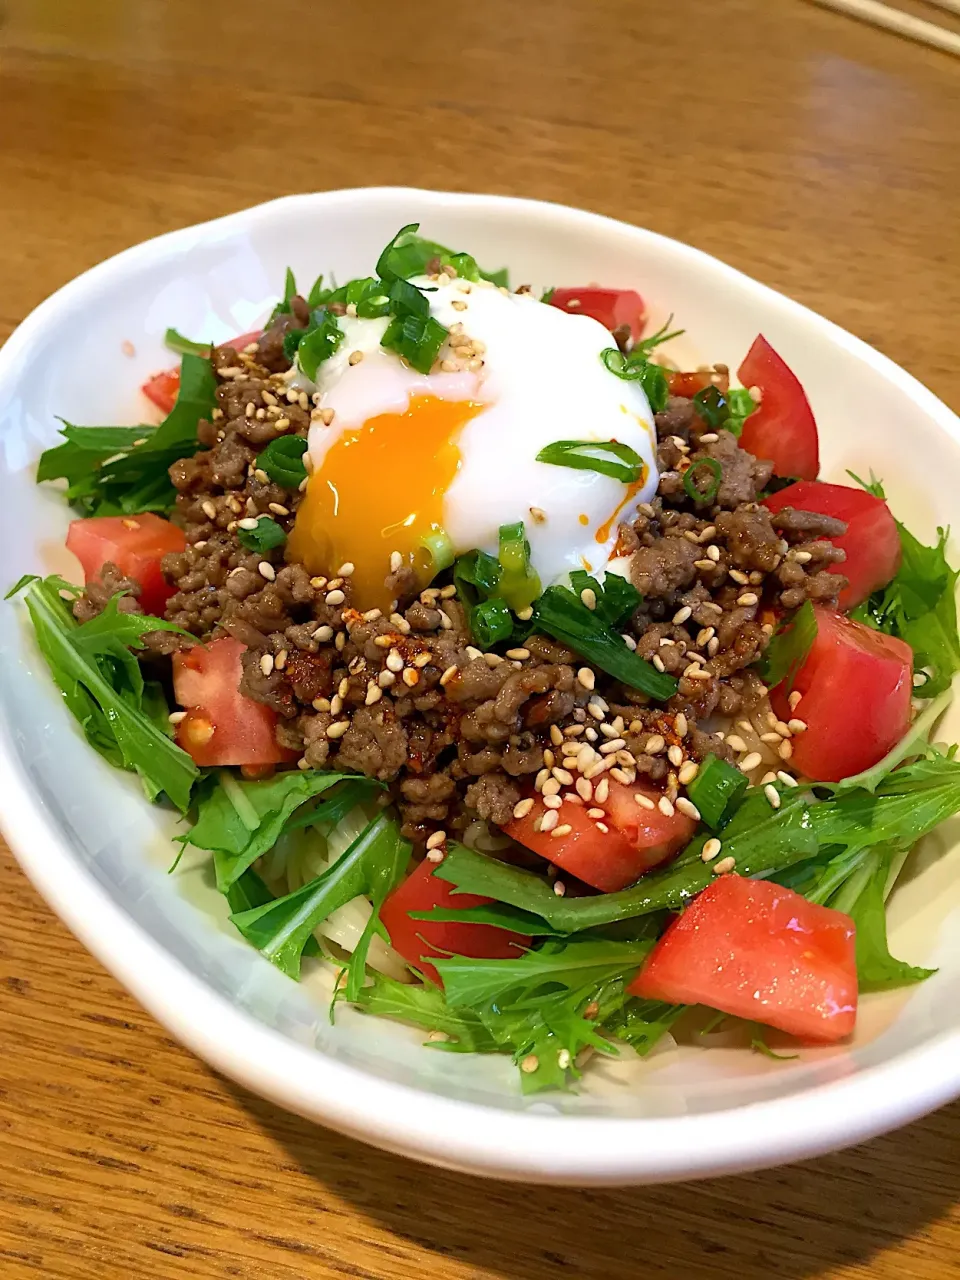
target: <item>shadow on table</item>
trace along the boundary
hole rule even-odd
[[[857,1149],[784,1169],[663,1187],[582,1190],[497,1183],[438,1170],[374,1150],[313,1125],[230,1084],[249,1116],[283,1147],[302,1172],[353,1205],[394,1238],[390,1254],[405,1255],[407,1245],[456,1261],[465,1269],[478,1268],[477,1280],[496,1275],[510,1280],[555,1280],[558,1274],[577,1280],[610,1280],[611,1276],[659,1277],[663,1280],[803,1280],[842,1266],[864,1262],[902,1238],[916,1235],[946,1211],[960,1194],[960,1167],[955,1160],[960,1104]],[[418,1270],[426,1266],[422,1254],[414,1257]]]

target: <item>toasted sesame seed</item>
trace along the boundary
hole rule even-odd
[[[667,817],[673,817],[675,810],[673,804],[666,795],[662,795],[657,803],[657,807],[662,814]]]
[[[680,768],[678,774],[678,780],[681,785],[686,785],[695,779],[699,771],[699,763],[688,759]]]
[[[419,673],[416,669],[407,667],[403,672],[402,677],[403,683],[408,687],[413,688],[419,683],[420,679]]]
[[[563,802],[559,794],[544,795],[543,803],[546,808],[556,810],[561,808]]]
[[[775,731],[771,731],[760,735],[760,741],[772,745],[778,745],[783,740],[781,735]]]
[[[238,521],[238,528],[246,530],[253,530],[258,527],[259,521],[257,518],[247,517]]]
[[[348,356],[348,363],[350,366],[354,366],[360,363],[363,359],[363,352],[359,350],[355,350]]]
[[[343,563],[337,571],[337,576],[344,578],[351,576],[355,571],[355,566],[352,562],[348,561]]]
[[[729,574],[733,581],[740,585],[744,585],[745,586],[749,584],[749,578],[747,574],[735,569],[730,569]]]
[[[704,670],[695,664],[692,664],[683,671],[683,677],[697,681],[708,681],[713,678],[712,673]]]
[[[440,678],[439,684],[445,688],[458,673],[458,668],[455,663],[445,669]]]
[[[608,709],[606,703],[596,699],[590,701],[587,708],[591,716],[599,722],[603,720]]]
[[[534,800],[528,797],[523,799],[516,804],[513,810],[513,815],[515,819],[521,819],[528,815],[534,806]]]
[[[258,566],[258,571],[262,577],[269,581],[274,581],[276,577],[276,573],[272,565],[266,561],[261,561]]]
[[[601,805],[606,803],[609,795],[609,783],[606,778],[602,778],[598,784],[594,787],[594,798],[597,803]]]
[[[541,791],[544,784],[549,778],[549,770],[546,768],[542,768],[537,774],[535,779],[534,786],[536,791]]]
[[[656,808],[655,802],[648,796],[639,792],[634,794],[634,800],[640,807],[650,811]]]
[[[648,738],[644,749],[647,754],[655,755],[662,751],[666,745],[664,737],[658,733]]]
[[[788,702],[791,712],[795,712],[803,696],[801,692],[795,690],[788,696]]]
[[[325,732],[328,739],[335,740],[343,736],[349,728],[349,721],[344,720],[330,724]]]
[[[758,751],[752,751],[738,762],[738,767],[743,773],[748,774],[758,767],[762,762],[763,757]]]
[[[755,606],[758,602],[759,598],[755,592],[746,592],[737,598],[737,604],[744,607],[748,607]]]
[[[560,747],[564,745],[564,738],[562,733],[556,724],[551,724],[549,732],[552,744],[555,746]]]
[[[403,563],[403,558],[400,552],[396,551],[392,551],[390,558],[390,569],[391,573],[395,573],[399,571]]]
[[[694,561],[694,567],[701,570],[712,570],[716,567],[714,563],[711,559],[699,559]]]
[[[783,770],[779,770],[777,773],[777,778],[788,787],[795,787],[799,786],[798,780],[791,774]]]
[[[554,777],[548,776],[540,789],[543,796],[557,795],[561,788],[561,781]]]
[[[371,681],[368,685],[367,692],[365,698],[365,705],[369,706],[374,704],[381,699],[383,695],[382,690],[377,683]]]
[[[691,800],[685,797],[679,797],[675,803],[677,810],[695,821],[699,821],[702,818],[700,812]]]
[[[442,845],[446,842],[447,836],[445,831],[441,830],[435,832],[426,840],[426,849],[435,849]]]
[[[688,732],[688,722],[686,717],[682,712],[675,715],[674,728],[677,735],[682,738],[686,736]]]
[[[775,786],[771,783],[767,783],[764,787],[764,794],[773,809],[779,809],[781,804],[781,798]]]
[[[588,587],[583,589],[580,594],[581,601],[589,610],[595,610],[597,602],[596,595],[593,589]]]
[[[211,520],[216,519],[217,513],[215,504],[211,500],[206,500],[201,504],[201,508],[205,515]]]
[[[768,771],[761,777],[759,785],[762,787],[768,784],[776,781],[777,776],[774,771]]]
[[[377,682],[380,687],[385,689],[393,686],[396,680],[396,676],[393,672],[386,670],[382,670],[377,677]]]
[[[788,740],[783,740],[778,750],[779,757],[783,760],[789,760],[792,756],[793,752],[792,743]]]
[[[667,755],[670,763],[677,767],[681,766],[684,758],[682,749],[677,745],[671,745],[668,749]]]
[[[559,767],[554,766],[551,771],[554,779],[563,785],[568,786],[573,785],[573,777],[571,773]]]
[[[680,625],[687,621],[692,616],[692,608],[689,606],[684,606],[674,614],[672,621],[674,625]]]
[[[665,671],[665,666],[658,654],[654,654],[651,660],[653,665],[658,671],[663,672]]]
[[[168,719],[169,723],[176,725],[182,722],[186,717],[188,713],[184,710],[178,710],[169,714]]]
[[[709,838],[704,845],[701,854],[701,859],[705,862],[711,861],[717,857],[721,850],[722,845],[720,840],[716,838]]]
[[[559,880],[555,880],[553,887],[553,891],[556,896],[561,897],[565,896],[565,884]],[[558,1060],[562,1057],[565,1052],[567,1053],[567,1061],[565,1065],[562,1061],[561,1066],[569,1066],[569,1051],[562,1051],[558,1056]]]
[[[275,669],[281,671],[285,668],[288,656],[288,650],[284,648],[277,653],[275,660]]]
[[[551,838],[562,838],[570,834],[572,830],[572,826],[569,824],[562,824],[555,827],[551,832]]]
[[[539,1060],[536,1055],[530,1054],[523,1059],[520,1064],[520,1069],[526,1074],[531,1074],[537,1071],[539,1067]]]
[[[517,648],[506,650],[506,657],[514,660],[521,661],[528,659],[530,656],[530,650],[523,647]]]
[[[735,857],[729,856],[722,859],[713,866],[713,870],[714,874],[719,875],[727,874],[733,872],[736,866]]]
[[[799,734],[805,732],[808,726],[806,722],[797,718],[793,718],[788,721],[788,726],[793,734]]]
[[[532,606],[527,606],[527,607],[516,612],[516,616],[518,620],[525,621],[530,620],[533,616],[533,610]]]
[[[555,810],[547,810],[541,816],[539,823],[539,830],[548,832],[554,829],[557,825],[559,821],[558,815]]]
[[[549,748],[545,748],[543,754],[544,763],[549,769],[554,766],[556,759],[554,752]]]
[[[261,671],[264,676],[268,676],[273,672],[275,664],[273,654],[266,653],[261,656],[259,663]]]
[[[577,678],[582,687],[590,691],[595,690],[595,674],[592,669],[585,667],[581,667],[577,673]]]
[[[444,850],[440,848],[436,848],[426,851],[426,860],[432,863],[441,863],[444,859]]]

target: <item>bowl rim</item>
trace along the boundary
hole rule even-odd
[[[196,1054],[241,1085],[312,1120],[375,1145],[445,1167],[493,1177],[572,1185],[664,1182],[755,1169],[817,1155],[867,1139],[923,1115],[960,1094],[960,1032],[944,1032],[888,1061],[792,1095],[694,1116],[634,1118],[537,1114],[441,1096],[412,1085],[391,1082],[293,1041],[261,1023],[206,984],[140,927],[74,856],[69,842],[34,796],[8,724],[0,721],[0,821],[16,858],[40,894],[92,954],[161,1023]],[[695,269],[707,267],[739,290],[800,319],[904,392],[945,432],[960,442],[960,420],[922,384],[882,354],[823,317],[707,253],[660,234],[595,213],[555,203],[490,194],[446,192],[404,187],[367,187],[290,195],[158,236],[120,252],[68,282],[33,310],[0,349],[0,403],[5,409],[4,385],[62,309],[147,263],[192,248],[200,239],[267,221],[282,208],[419,200],[426,210],[448,208],[501,209],[575,228],[613,231],[667,246]]]

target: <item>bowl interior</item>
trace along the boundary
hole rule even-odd
[[[670,313],[687,332],[673,352],[681,362],[727,361],[733,368],[761,330],[801,377],[820,425],[825,478],[844,480],[846,469],[882,477],[894,510],[924,541],[933,539],[938,524],[960,526],[960,485],[932,483],[932,477],[960,475],[960,444],[953,416],[902,372],[831,325],[715,261],[676,243],[599,218],[526,202],[395,190],[293,198],[140,246],[76,282],[34,316],[0,361],[0,519],[0,584],[10,584],[25,572],[76,571],[62,545],[70,514],[56,493],[33,484],[34,459],[56,439],[58,415],[78,423],[129,423],[148,412],[136,389],[147,374],[172,362],[161,341],[169,324],[192,336],[218,341],[256,326],[274,302],[288,264],[307,285],[321,269],[342,280],[369,272],[380,249],[401,224],[419,220],[427,234],[535,286],[596,282],[636,287],[658,323]],[[87,748],[48,677],[16,605],[0,609],[0,707],[11,759],[30,789],[33,809],[81,868],[138,927],[209,987],[280,1035],[384,1080],[495,1108],[630,1117],[702,1115],[792,1095],[863,1072],[960,1030],[960,893],[956,823],[946,824],[914,858],[892,905],[891,945],[906,960],[940,967],[934,979],[904,995],[866,997],[855,1042],[841,1048],[802,1051],[796,1061],[776,1063],[737,1048],[686,1048],[596,1070],[578,1094],[523,1101],[509,1061],[431,1052],[416,1032],[341,1009],[333,1027],[327,1013],[329,982],[320,974],[296,987],[234,935],[202,860],[191,856],[175,876],[167,876],[172,818],[144,802],[135,779],[115,772]],[[960,735],[960,715],[951,717],[939,736]]]

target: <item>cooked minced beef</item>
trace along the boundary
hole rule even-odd
[[[577,655],[542,634],[504,655],[477,650],[452,585],[420,591],[406,567],[387,579],[396,612],[356,611],[349,577],[311,577],[301,565],[285,565],[282,550],[256,555],[237,540],[241,521],[267,514],[289,533],[302,493],[277,486],[257,465],[259,451],[279,435],[305,435],[319,411],[284,379],[283,336],[306,320],[306,303],[295,297],[291,312],[276,319],[253,350],[220,349],[214,354],[219,383],[213,420],[199,425],[200,452],[170,467],[177,494],[175,519],[186,529],[187,549],[164,557],[163,571],[174,588],[165,616],[200,639],[229,633],[245,645],[241,691],[277,712],[280,744],[300,753],[302,766],[357,771],[387,783],[402,815],[404,835],[420,843],[434,832],[462,833],[477,817],[502,826],[536,775],[541,780],[564,761],[578,770],[579,795],[600,793],[604,769],[625,783],[645,776],[676,799],[684,774],[710,753],[735,760],[734,748],[700,722],[715,713],[733,718],[754,713],[767,693],[751,668],[773,630],[760,616],[763,607],[794,608],[807,598],[834,604],[846,580],[830,569],[844,558],[828,539],[843,531],[841,522],[787,508],[773,516],[757,502],[773,468],[740,449],[733,434],[709,429],[692,400],[673,396],[656,419],[662,475],[658,494],[619,535],[620,550],[632,554],[632,578],[643,598],[624,634],[639,654],[678,678],[678,691],[664,707],[583,664]],[[102,586],[93,584],[74,608],[79,618],[91,617],[119,590],[123,609],[135,608],[137,587],[108,565]],[[723,477],[711,505],[694,504],[683,487],[683,472],[704,457],[720,463]],[[154,653],[169,652],[183,641],[158,632],[147,639]]]

